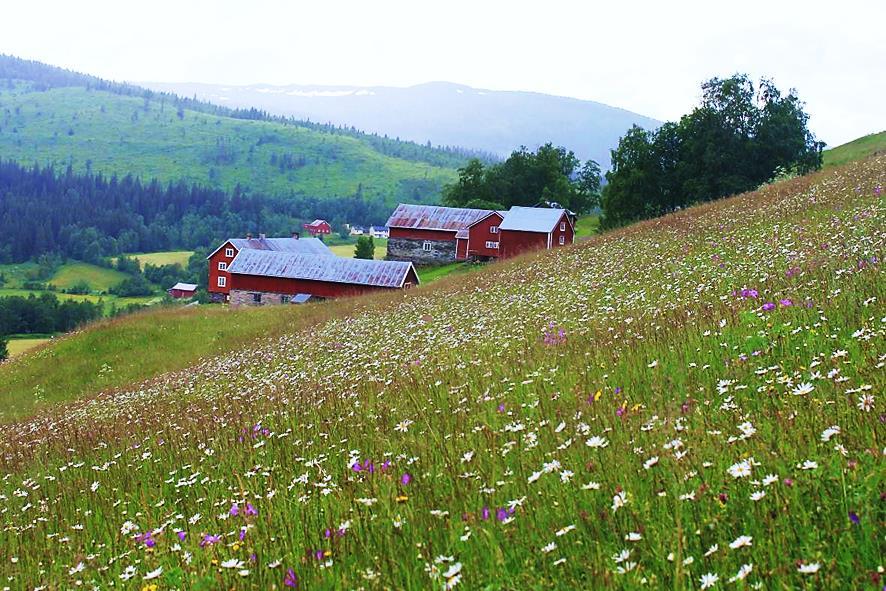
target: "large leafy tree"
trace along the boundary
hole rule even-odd
[[[601,200],[604,227],[616,226],[638,219],[659,215],[683,206],[749,190],[772,178],[776,170],[787,169],[801,174],[820,168],[823,144],[807,129],[808,116],[794,90],[783,96],[771,80],[763,79],[756,88],[748,75],[738,74],[726,79],[713,78],[702,85],[702,99],[700,105],[676,123],[667,123],[654,132],[635,127],[628,131],[612,154],[612,169],[606,176],[608,182]]]
[[[533,153],[524,147],[515,151],[503,162],[487,166],[478,160],[472,160],[464,167],[459,169],[459,179],[444,189],[444,203],[449,206],[491,209],[506,209],[512,206],[531,206],[544,202],[555,202],[565,207],[581,213],[597,205],[601,181],[599,167],[596,162],[590,160],[582,164],[572,151],[547,143]]]

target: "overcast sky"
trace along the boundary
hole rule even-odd
[[[886,127],[886,2],[875,0],[740,1],[564,1],[406,0],[228,1],[26,0],[1,6],[0,51],[116,80],[170,82],[381,85],[403,86],[442,80],[499,90],[527,90],[594,100],[664,120],[676,119],[696,104],[702,80],[739,71],[774,78],[780,89],[795,87],[807,106],[813,131],[832,146]]]

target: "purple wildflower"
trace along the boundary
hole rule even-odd
[[[201,548],[219,543],[221,540],[221,535],[216,535],[206,534],[199,544]]]
[[[184,541],[187,534],[183,531],[179,531],[178,530],[177,535],[180,541]]]
[[[878,184],[878,185],[874,187],[874,191],[873,191],[875,196],[878,197],[880,196],[882,192],[882,188],[881,185]]]
[[[249,516],[253,516],[258,515],[258,511],[257,510],[252,504],[247,502],[246,504],[245,515]]]
[[[242,542],[245,538],[247,530],[245,527],[242,527],[239,534],[239,540]]]
[[[506,407],[504,403],[500,403],[497,408],[497,410],[500,414],[501,413],[505,412],[505,409]]]
[[[767,311],[767,312],[772,310],[776,307],[774,303],[770,302],[767,302],[763,304],[762,309],[763,311]]]
[[[239,508],[238,506],[235,502],[231,507],[229,513],[230,511],[230,515],[235,516],[239,515]]]
[[[481,519],[485,521],[489,519],[490,517],[490,511],[488,507],[489,506],[484,506],[481,512]]]
[[[299,584],[298,582],[298,578],[295,573],[291,568],[287,570],[284,580],[284,585],[288,587],[297,588]]]
[[[852,523],[856,525],[860,523],[860,519],[858,515],[853,511],[850,511],[848,514],[849,518]]]
[[[401,484],[405,486],[409,484],[412,480],[412,476],[408,473],[403,473],[400,479]]]
[[[782,307],[789,307],[793,305],[793,303],[791,299],[787,298],[782,298],[779,302]]]

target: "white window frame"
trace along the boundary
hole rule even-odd
[[[499,227],[497,226],[491,226],[490,229],[490,233],[493,234],[498,234],[499,230]]]
[[[232,248],[226,248],[225,251],[225,257],[226,257],[230,258],[234,256],[234,249]]]
[[[422,250],[425,252],[430,252],[432,249],[432,243],[431,241],[425,240],[422,245]]]
[[[226,277],[221,276],[217,278],[217,287],[221,287],[222,288],[226,287]]]
[[[565,236],[561,235],[560,237],[559,235],[559,244],[561,245],[565,245]]]
[[[560,231],[562,232],[566,231],[566,222],[561,222],[560,225]]]
[[[227,263],[223,261],[220,261],[218,264],[218,271],[226,271],[227,269]]]
[[[499,247],[499,242],[495,241],[486,241],[485,246],[488,249],[498,249]]]

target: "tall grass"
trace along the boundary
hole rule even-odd
[[[50,409],[0,430],[0,460],[7,475],[0,485],[0,544],[11,559],[0,566],[11,586],[237,589],[613,588],[858,588],[881,583],[882,400],[886,312],[880,267],[884,249],[884,201],[874,190],[886,175],[886,159],[787,182],[590,239],[581,245],[507,261],[477,273],[444,279],[427,288],[314,308],[327,316],[276,339],[240,348],[151,382]]]

